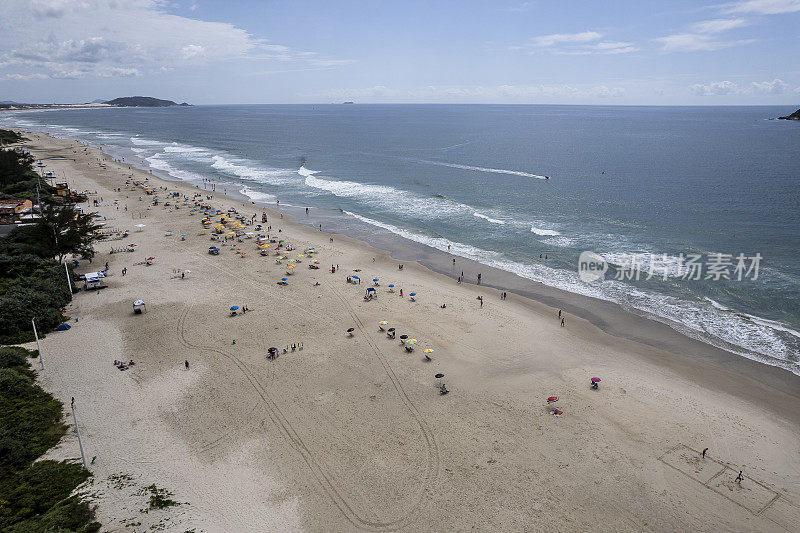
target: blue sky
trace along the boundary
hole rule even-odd
[[[399,1],[25,0],[4,0],[0,5],[0,100],[39,102],[78,102],[133,94],[154,96],[200,104],[225,103],[415,102],[705,105],[800,104],[800,0],[743,0],[730,2],[553,0],[513,1]]]

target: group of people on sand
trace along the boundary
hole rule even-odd
[[[114,366],[116,366],[120,371],[124,371],[128,369],[130,367],[135,365],[136,364],[131,358],[131,360],[126,363],[127,362],[122,361],[114,360]]]

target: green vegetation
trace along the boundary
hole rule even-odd
[[[159,107],[182,106],[189,106],[190,104],[184,102],[184,103],[179,104],[173,101],[141,96],[133,96],[131,97],[122,97],[107,101],[106,104],[114,106],[139,107]]]
[[[71,496],[72,492],[92,475],[80,465],[48,460],[35,462],[45,451],[57,443],[68,428],[62,421],[62,404],[35,384],[35,376],[28,363],[28,358],[36,356],[36,352],[17,347],[1,347],[0,352],[0,532],[38,532],[61,531],[92,532],[99,530],[100,524],[94,521],[93,510],[78,495]]]
[[[155,484],[143,488],[139,493],[145,495],[148,493],[150,494],[149,504],[148,508],[143,510],[143,512],[148,512],[151,510],[162,509],[173,506],[181,505],[181,503],[171,499],[173,493],[165,489],[158,488]]]
[[[39,188],[39,196],[43,202],[54,202],[58,198],[55,194],[55,188],[40,180],[34,168],[34,158],[28,153],[18,149],[0,149],[0,199],[31,199],[35,202],[37,185],[41,184]],[[2,132],[8,130],[0,130]]]
[[[91,214],[78,213],[72,205],[55,203],[58,197],[45,194],[42,198],[43,207],[40,220],[35,223],[16,228],[11,234],[0,240],[0,344],[14,344],[33,340],[31,320],[34,316],[41,334],[53,329],[66,319],[60,310],[72,299],[66,283],[66,273],[61,262],[67,254],[91,255],[91,247],[97,236]],[[38,179],[33,168],[33,158],[28,154],[15,150],[0,150],[0,196],[19,193],[29,198],[31,185],[35,190]]]
[[[62,404],[35,383],[36,377],[27,360],[38,353],[19,347],[0,347],[0,532],[98,531],[100,525],[94,521],[92,508],[79,496],[71,493],[92,475],[80,465],[49,460],[34,462],[61,439],[68,427],[63,423]],[[71,205],[56,205],[46,193],[42,198],[45,205],[42,219],[34,224],[18,227],[0,241],[0,343],[9,344],[33,340],[31,318],[35,316],[40,333],[50,331],[65,319],[61,310],[72,298],[66,284],[66,272],[60,262],[67,253],[88,253],[95,236],[91,216],[78,214]],[[0,195],[19,194],[27,197],[38,182],[33,167],[33,158],[21,151],[0,149]]]
[[[15,131],[11,130],[0,129],[0,144],[7,143],[15,143],[20,142],[27,139]]]

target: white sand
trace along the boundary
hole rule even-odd
[[[272,256],[259,257],[253,239],[241,243],[246,258],[224,248],[218,257],[206,254],[210,239],[200,232],[200,216],[135,199],[143,192],[125,187],[128,165],[97,166],[98,150],[28,132],[34,145],[77,160],[48,162],[48,170],[64,171],[74,189],[95,189],[109,227],[133,229],[136,222],[148,225],[128,238],[138,245],[136,253],[107,254],[126,241],[98,242],[93,265],[82,262],[79,273],[111,265],[107,290],[77,294],[66,314],[79,319],[69,331],[49,334],[42,344],[46,361],[41,383],[67,404],[74,395],[86,453],[91,459],[99,518],[109,531],[147,531],[152,525],[172,531],[389,531],[494,530],[527,531],[800,531],[800,399],[762,387],[758,404],[750,401],[755,384],[722,368],[704,366],[687,358],[607,335],[583,320],[567,316],[567,328],[559,328],[555,309],[512,295],[504,302],[495,290],[456,283],[409,262],[401,272],[388,254],[339,235],[332,244],[327,235],[270,214],[270,225],[299,250],[316,245],[322,269],[313,271],[301,263],[285,288],[275,284],[286,273]],[[134,493],[153,482],[187,504],[142,514],[146,497]],[[380,319],[421,341],[412,355],[377,330]],[[49,455],[56,458],[78,458],[77,442],[73,433]],[[304,349],[268,362],[265,348],[303,342]],[[364,302],[361,298],[374,275],[381,278],[378,301]],[[387,283],[419,294],[416,303],[387,292]],[[193,186],[150,178],[150,182],[193,194]],[[558,394],[561,418],[549,415],[545,398]],[[130,303],[139,297],[147,302],[147,314],[133,316]],[[136,367],[121,373],[111,363],[116,359],[137,361]],[[438,395],[436,372],[443,372],[450,395]],[[344,278],[358,267],[364,284],[347,285]],[[252,311],[231,319],[230,305],[248,306]],[[188,279],[170,279],[177,268],[192,270]],[[588,389],[590,376],[602,376],[600,391]],[[432,363],[423,360],[424,347],[435,348]],[[154,266],[133,265],[149,256],[157,257]],[[737,471],[744,470],[745,483],[732,483]],[[219,198],[212,203],[226,208],[235,201]],[[247,216],[263,210],[239,204]],[[132,476],[126,483],[109,477],[121,474]],[[336,275],[325,269],[339,263]],[[705,461],[697,454],[709,446]]]

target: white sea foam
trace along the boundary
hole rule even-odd
[[[167,143],[161,141],[151,140],[135,136],[130,138],[130,141],[134,144],[138,146],[163,146],[167,144]]]
[[[248,187],[245,187],[239,190],[239,192],[244,195],[251,199],[251,201],[258,202],[275,203],[277,197],[274,195],[254,190]]]
[[[665,254],[655,254],[647,252],[625,253],[627,252],[607,252],[601,254],[608,263],[627,270],[637,270],[645,274],[655,277],[677,277],[682,275],[686,268],[684,259],[678,256],[674,256]]]
[[[548,245],[562,247],[567,248],[572,246],[576,243],[574,240],[567,237],[561,236],[554,236],[541,239],[541,242]]]
[[[710,306],[706,308],[691,302],[648,290],[643,290],[617,280],[607,280],[600,283],[583,283],[578,277],[577,272],[552,268],[537,263],[527,264],[506,259],[499,253],[452,241],[442,237],[432,237],[345,211],[349,215],[364,222],[387,230],[407,239],[487,265],[498,268],[541,283],[567,291],[619,303],[624,307],[635,309],[667,324],[686,335],[749,358],[786,369],[800,376],[800,364],[792,361],[791,354],[796,352],[796,348],[789,345],[779,332],[785,332],[800,338],[799,333],[781,324],[756,317],[743,316]]]
[[[311,175],[317,174],[319,171],[315,171],[307,169],[303,164],[297,172],[297,173],[305,177]]]
[[[211,153],[207,149],[199,147],[177,143],[173,143],[172,145],[164,146],[163,148],[164,152],[171,153],[203,153],[207,154]]]
[[[492,218],[488,216],[478,212],[473,212],[473,216],[480,218],[492,223],[496,224],[505,225],[506,223],[505,221],[497,219]]]
[[[176,178],[189,181],[202,181],[206,176],[174,167],[163,159],[163,153],[159,153],[145,159],[152,168],[163,171]]]
[[[428,218],[445,218],[456,215],[462,215],[467,212],[474,212],[474,208],[443,197],[427,197],[388,186],[362,183],[344,180],[334,180],[315,176],[317,172],[304,169],[305,184],[312,188],[325,191],[339,197],[356,199],[368,205],[377,206],[404,213],[411,212],[418,216],[424,216]]]
[[[297,181],[292,172],[286,170],[262,168],[257,163],[244,159],[229,158],[223,155],[213,155],[211,159],[213,162],[211,166],[215,169],[245,179],[251,180],[265,184],[278,185],[295,184]]]
[[[540,228],[533,226],[535,227],[531,227],[530,231],[538,235],[543,236],[558,236],[562,234],[556,230],[544,229]]]
[[[443,162],[418,159],[417,162],[422,163],[459,169],[466,170],[490,173],[513,175],[532,178],[540,179],[544,180],[549,178],[545,176],[521,171],[504,169],[491,168]]]

